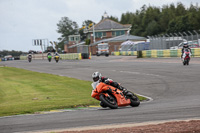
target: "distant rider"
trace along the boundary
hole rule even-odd
[[[47,58],[49,56],[52,56],[50,52],[48,52],[47,54]]]
[[[60,55],[56,52],[54,56],[58,56]]]
[[[30,52],[28,55],[28,60],[29,58],[32,59],[32,54]]]
[[[181,58],[182,58],[185,50],[188,49],[190,53],[191,54],[192,54],[191,50],[188,45],[188,42],[184,42],[182,50]]]
[[[116,82],[113,81],[113,80],[102,76],[101,73],[97,72],[94,72],[92,75],[93,81],[96,82],[102,82],[106,84],[110,85],[122,91],[125,96],[128,92],[127,89],[123,87]]]

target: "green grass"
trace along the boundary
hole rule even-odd
[[[72,108],[82,106],[95,105],[99,105],[99,101],[96,100],[91,97],[91,90],[92,92],[91,82],[87,81],[80,80],[72,78],[64,77],[50,74],[34,72],[22,69],[15,68],[9,67],[0,67],[0,116],[4,116],[21,114],[32,113],[40,111],[47,111],[57,109]],[[144,98],[139,96],[140,100],[144,100]]]
[[[71,78],[65,77],[49,74],[34,72],[26,70],[16,68],[6,67],[0,67],[0,116],[15,115],[17,114],[32,113],[39,111],[45,111],[53,109],[58,109],[69,108],[78,106],[97,105],[99,102],[91,97],[91,82],[79,80]]]

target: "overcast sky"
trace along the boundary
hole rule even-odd
[[[105,11],[110,15],[120,18],[122,13],[130,12],[134,12],[140,9],[144,4],[159,7],[161,7],[165,4],[169,4],[173,3],[176,5],[180,0],[0,0],[0,50],[12,50],[23,51],[25,52],[29,50],[41,50],[40,46],[32,46],[32,39],[47,39],[50,41],[58,41],[57,38],[59,38],[61,35],[57,33],[57,24],[62,17],[67,17],[71,20],[77,22],[80,28],[84,20],[91,20],[98,24]],[[200,4],[199,0],[181,0],[182,3],[188,8],[192,2],[193,5]]]

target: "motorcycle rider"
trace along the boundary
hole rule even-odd
[[[188,49],[190,53],[191,54],[192,54],[191,50],[188,45],[188,42],[184,42],[183,45],[181,57],[182,59],[185,49]]]
[[[28,55],[28,59],[32,59],[32,54],[30,52]]]
[[[57,52],[53,55],[55,56],[59,56],[59,54]]]
[[[122,92],[125,96],[128,92],[127,89],[123,87],[116,82],[113,81],[113,80],[102,76],[100,72],[94,72],[92,75],[93,81],[96,82],[102,82],[106,84],[110,85],[122,91]]]
[[[47,54],[47,58],[49,56],[52,56],[50,52],[48,52]]]

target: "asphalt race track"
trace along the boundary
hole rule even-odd
[[[6,117],[0,117],[0,133],[21,132],[51,130],[73,128],[87,126],[112,124],[127,123],[137,123],[163,120],[184,119],[189,119],[200,118],[200,58],[192,58],[189,66],[183,66],[179,58],[148,58],[138,59],[132,56],[113,56],[107,57],[101,56],[99,57],[94,57],[90,60],[62,60],[56,64],[55,61],[49,63],[47,60],[34,60],[30,63],[27,61],[12,61],[0,62],[0,65],[3,65],[20,68],[45,73],[49,73],[92,81],[91,74],[95,71],[100,71],[103,75],[121,83],[126,88],[136,93],[147,96],[152,98],[153,100],[148,102],[144,102],[138,107],[133,108],[131,107],[120,108],[115,110],[98,108],[94,108],[72,111],[66,111],[54,113],[12,116]],[[84,88],[88,90],[93,88]]]

